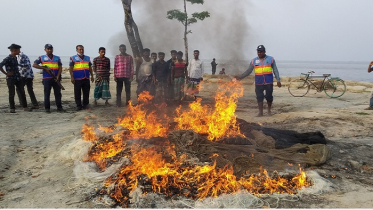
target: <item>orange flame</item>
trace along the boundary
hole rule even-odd
[[[154,111],[149,112],[143,107],[149,103],[149,101],[154,97],[149,94],[149,92],[145,91],[140,94],[138,99],[139,105],[135,106],[130,103],[127,109],[127,115],[122,119],[118,119],[118,125],[119,125],[129,130],[130,134],[130,137],[136,139],[140,138],[163,137],[167,135],[168,128],[166,126],[162,125],[161,120],[158,119]]]
[[[107,160],[117,155],[118,154],[124,149],[125,145],[123,142],[123,133],[119,133],[112,136],[113,139],[107,139],[103,142],[97,143],[91,146],[89,150],[89,156],[82,161],[92,161],[96,162],[99,168],[103,171],[106,169],[107,164]]]
[[[233,193],[242,190],[246,190],[253,194],[261,194],[284,193],[294,194],[303,187],[312,185],[307,181],[305,173],[300,168],[300,173],[291,179],[282,178],[277,174],[270,177],[265,169],[260,174],[238,179],[234,174],[233,168],[228,166],[221,169],[216,168],[216,162],[212,165],[198,166],[186,166],[181,159],[174,157],[170,163],[165,160],[160,152],[157,152],[155,148],[140,148],[138,151],[132,150],[131,164],[122,167],[119,173],[112,177],[106,180],[105,186],[108,187],[114,183],[114,191],[109,195],[121,203],[128,203],[128,195],[140,185],[151,185],[151,190],[145,192],[153,192],[162,193],[168,195],[184,195],[196,199],[203,199],[209,196],[216,197],[224,193]]]
[[[238,98],[243,96],[243,87],[241,83],[229,82],[231,83],[221,83],[215,96],[215,104],[214,109],[201,105],[201,98],[189,105],[190,111],[182,112],[180,106],[176,111],[178,116],[174,118],[174,122],[178,122],[178,129],[190,129],[201,134],[208,134],[208,139],[212,141],[217,140],[223,137],[239,136],[243,136],[240,131],[238,126],[236,123],[236,119],[235,112],[237,105],[236,105]]]
[[[82,132],[83,136],[82,139],[86,141],[95,141],[97,139],[96,136],[95,129],[94,127],[89,125],[83,124],[81,134]]]

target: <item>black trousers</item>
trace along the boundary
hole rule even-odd
[[[24,109],[25,108],[27,107],[26,98],[24,90],[24,87],[23,80],[21,80],[19,81],[12,78],[8,78],[10,79],[7,79],[7,83],[9,94],[9,99],[10,109],[15,109],[15,103],[14,99],[16,90],[16,88],[18,93],[19,91],[20,98],[20,102]]]
[[[216,67],[214,68],[212,68],[212,75],[215,75],[216,71]]]
[[[116,104],[117,106],[121,106],[121,96],[123,88],[123,83],[125,87],[126,97],[126,105],[131,99],[131,82],[130,78],[117,78],[117,88],[116,86],[117,92],[117,99]]]
[[[257,98],[257,102],[262,102],[264,101],[264,97],[267,101],[268,102],[273,102],[273,84],[268,84],[264,85],[255,85],[255,91]],[[265,90],[265,95],[264,93]]]
[[[38,103],[36,99],[35,94],[33,90],[33,78],[26,78],[22,77],[23,82],[23,86],[26,86],[27,88],[28,93],[32,103],[34,106],[38,106]],[[18,89],[17,88],[17,93],[21,106],[23,106],[22,101],[20,95],[21,95]],[[26,99],[26,105],[27,103],[27,97]]]
[[[58,108],[62,108],[62,101],[61,103],[62,98],[61,89],[57,83],[54,79],[43,79],[44,91],[44,105],[45,109],[50,109],[50,99],[51,89],[53,88],[55,99],[56,105]]]
[[[79,108],[86,107],[89,103],[90,85],[90,80],[88,79],[83,79],[81,80],[75,80],[74,87],[74,92],[75,100],[77,107],[81,107]],[[81,98],[81,97],[83,91],[83,105]]]

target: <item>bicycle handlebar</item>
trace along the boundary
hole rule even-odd
[[[313,71],[308,71],[309,75],[310,74],[316,73]]]

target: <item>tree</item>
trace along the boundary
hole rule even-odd
[[[181,11],[177,9],[171,10],[167,12],[167,18],[171,20],[175,19],[182,23],[184,26],[185,32],[184,30],[184,35],[185,55],[186,60],[188,63],[188,42],[187,35],[193,31],[189,30],[188,31],[188,26],[192,24],[197,22],[199,20],[203,20],[208,17],[210,17],[210,13],[206,11],[200,12],[196,12],[191,15],[191,17],[188,16],[187,11],[187,5],[186,3],[187,1],[193,4],[204,4],[204,0],[183,0],[184,2],[184,12]]]
[[[121,0],[125,14],[125,21],[124,23],[127,34],[131,47],[133,54],[134,57],[141,57],[141,53],[143,49],[143,47],[138,28],[134,20],[132,15],[131,8],[132,0]]]

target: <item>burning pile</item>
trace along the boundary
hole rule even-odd
[[[216,161],[211,165],[191,165],[184,162],[186,156],[177,157],[172,149],[167,151],[159,152],[154,148],[140,148],[135,146],[136,149],[132,150],[131,164],[122,166],[118,174],[108,178],[105,183],[105,188],[101,189],[100,194],[107,193],[119,203],[125,206],[129,205],[129,194],[138,187],[141,187],[143,193],[155,192],[169,196],[185,196],[194,199],[203,199],[209,196],[216,197],[222,194],[229,194],[237,192],[241,190],[246,190],[253,194],[265,194],[282,193],[295,194],[300,188],[311,185],[306,179],[305,171],[302,171],[297,175],[291,178],[284,178],[279,176],[277,172],[270,177],[265,169],[259,175],[249,175],[239,178],[235,176],[232,167],[216,168]],[[168,156],[170,160],[168,161],[162,156]]]
[[[253,194],[261,194],[284,193],[294,194],[303,187],[312,185],[307,179],[304,171],[300,170],[295,176],[283,177],[276,172],[271,175],[265,170],[256,175],[247,173],[243,175],[236,175],[231,163],[219,168],[219,154],[211,154],[209,163],[202,163],[201,159],[187,152],[181,148],[191,146],[197,143],[185,141],[177,144],[169,141],[170,137],[170,132],[187,129],[206,137],[204,141],[217,145],[222,138],[237,137],[246,138],[241,132],[235,114],[237,99],[243,95],[243,86],[239,83],[221,83],[215,97],[216,102],[214,108],[202,105],[200,99],[189,105],[190,110],[184,112],[181,107],[176,109],[175,126],[171,126],[170,119],[165,116],[161,118],[157,116],[156,112],[147,108],[152,98],[147,92],[140,95],[138,105],[134,106],[130,103],[125,117],[118,120],[117,124],[111,127],[100,127],[96,130],[93,126],[83,125],[83,140],[93,142],[85,161],[94,161],[103,172],[109,164],[118,160],[122,157],[130,158],[130,164],[123,164],[118,173],[107,178],[105,185],[98,194],[107,194],[123,207],[129,206],[130,193],[139,188],[145,193],[155,192],[169,196],[183,196],[193,199],[203,199],[207,197],[216,197],[222,194],[227,194],[245,190]]]

